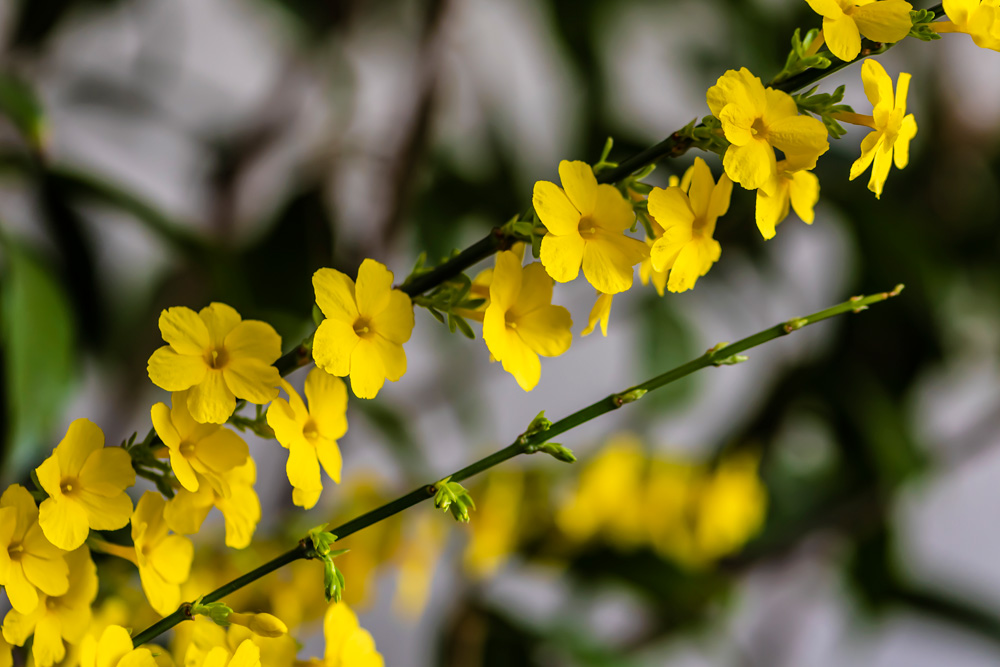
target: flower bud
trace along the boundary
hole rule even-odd
[[[288,633],[288,629],[284,622],[273,615],[268,613],[230,613],[227,620],[232,624],[240,625],[246,627],[255,634],[262,637],[273,638],[280,637]]]

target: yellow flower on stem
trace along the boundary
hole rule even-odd
[[[409,296],[400,290],[392,289],[393,275],[382,263],[366,258],[359,269],[357,283],[341,272],[330,268],[319,269],[312,278],[317,303],[325,317],[314,335],[313,355],[316,365],[331,374],[340,377],[350,376],[352,390],[358,398],[374,398],[386,380],[397,381],[406,371],[407,363],[403,344],[409,340],[414,324],[412,303]]]
[[[810,7],[823,17],[823,36],[832,54],[844,61],[851,61],[860,54],[862,36],[876,42],[889,43],[898,42],[908,35],[912,26],[910,15],[913,6],[903,0],[806,0]]]
[[[586,279],[599,291],[610,294],[618,293],[630,289],[633,279],[633,267],[646,256],[646,246],[640,241],[626,236],[624,232],[631,227],[635,219],[633,207],[612,185],[598,184],[591,167],[583,161],[560,161],[559,172],[562,188],[551,182],[539,181],[534,184],[533,204],[538,216],[548,231],[541,241],[540,259],[549,275],[558,282],[567,282],[575,279],[582,267]]]
[[[504,370],[513,375],[523,390],[530,391],[538,384],[541,370],[539,355],[550,357],[561,355],[570,347],[572,339],[570,314],[564,307],[551,305],[553,282],[540,263],[532,263],[525,267],[514,253],[505,251],[498,254],[493,278],[490,288],[490,305],[486,312],[483,327],[483,338],[492,356],[502,362]]]
[[[746,189],[771,188],[776,175],[775,147],[789,157],[811,169],[820,155],[828,150],[827,130],[821,121],[799,113],[794,99],[785,92],[763,86],[761,80],[744,67],[738,71],[728,70],[707,93],[707,102],[713,114],[720,120],[725,137],[730,143],[723,160],[725,172],[734,181]]]
[[[850,180],[854,180],[874,163],[868,187],[879,199],[892,164],[901,170],[908,165],[909,144],[917,132],[917,126],[913,114],[906,114],[906,104],[910,75],[906,73],[899,74],[895,96],[893,92],[892,81],[880,63],[868,59],[862,66],[862,78],[866,95],[873,105],[873,116],[867,116],[851,113],[838,113],[833,115],[837,120],[865,126],[874,130],[865,137],[861,144],[861,156],[851,167]]]
[[[721,246],[713,237],[718,217],[728,212],[733,183],[725,173],[716,184],[707,165],[701,158],[696,158],[680,186],[653,189],[648,198],[648,208],[650,213],[664,229],[663,235],[655,241],[650,252],[652,267],[657,271],[671,270],[666,289],[672,292],[682,292],[693,288],[698,278],[706,274],[721,254]]]
[[[88,635],[81,644],[80,667],[157,667],[157,662],[148,648],[133,648],[132,640],[127,630],[119,625],[111,625],[104,630],[99,640],[92,635]]]
[[[757,191],[755,215],[757,225],[764,239],[770,239],[774,237],[777,225],[787,217],[790,206],[805,223],[811,225],[814,220],[814,207],[819,198],[819,179],[808,170],[801,170],[789,160],[783,160],[777,163],[777,171],[776,182],[769,195],[763,188]]]
[[[127,524],[132,511],[132,502],[124,490],[135,484],[135,475],[129,454],[122,448],[104,448],[104,435],[100,428],[88,419],[80,418],[71,423],[65,436],[51,455],[36,470],[39,482],[49,496],[39,507],[39,523],[48,540],[61,549],[72,550],[83,544],[91,528],[98,530],[115,530]]]
[[[41,595],[40,602],[31,614],[23,614],[14,609],[7,613],[3,625],[3,638],[16,646],[23,646],[30,636],[34,635],[31,649],[35,664],[39,667],[49,667],[65,658],[66,652],[64,641],[74,645],[79,643],[85,635],[92,618],[91,605],[97,594],[98,582],[96,569],[87,547],[83,546],[65,556],[69,569],[69,587],[65,594],[58,596]]]
[[[132,519],[132,537],[134,545],[134,562],[138,567],[143,590],[153,609],[164,616],[174,611],[181,602],[180,587],[188,578],[193,557],[193,546],[190,540],[179,535],[171,535],[163,516],[166,501],[158,493],[146,491],[137,504]]]
[[[164,519],[171,530],[184,535],[196,534],[213,506],[220,510],[225,520],[225,544],[231,548],[242,549],[249,545],[261,515],[261,505],[253,486],[256,479],[256,467],[253,459],[248,456],[245,463],[225,473],[222,478],[230,495],[224,496],[209,483],[200,484],[198,490],[194,492],[181,488],[164,508]]]
[[[290,384],[283,382],[283,387],[288,395],[288,402],[278,397],[270,406],[267,413],[267,423],[274,431],[278,442],[289,451],[286,469],[288,478],[293,487],[293,503],[308,510],[316,504],[323,488],[320,473],[320,465],[336,484],[341,480],[342,457],[336,441],[346,433],[348,427],[346,418],[347,392],[343,381],[316,367],[307,375],[305,389],[308,406]]]
[[[46,595],[58,596],[66,594],[69,584],[68,576],[69,570],[64,558],[64,552],[53,545],[46,539],[38,523],[38,510],[30,493],[22,486],[16,484],[8,487],[0,498],[0,585],[3,585],[13,608],[23,614],[31,614],[39,604],[39,591]]]
[[[238,312],[227,304],[213,303],[196,313],[188,307],[175,307],[164,310],[159,319],[159,327],[166,344],[154,352],[148,363],[148,373],[152,382],[163,389],[173,392],[189,390],[187,400],[191,416],[200,423],[225,423],[234,411],[237,397],[256,404],[266,404],[277,396],[280,376],[273,364],[281,355],[281,339],[270,324],[255,320],[242,320]]]
[[[587,327],[581,333],[582,336],[586,336],[593,332],[598,323],[600,323],[602,335],[606,337],[608,328],[613,295],[601,293],[599,291],[596,301],[589,314]]]
[[[930,27],[938,33],[960,32],[970,35],[977,46],[984,48],[1000,51],[1000,0],[946,0],[942,5],[949,20],[930,23]]]
[[[172,408],[163,403],[158,403],[151,407],[151,419],[156,433],[168,450],[172,470],[183,488],[193,492],[199,490],[199,478],[204,479],[220,494],[228,495],[226,473],[245,463],[248,457],[248,447],[244,440],[236,433],[218,424],[196,422],[189,412],[186,392],[175,392],[172,396]]]

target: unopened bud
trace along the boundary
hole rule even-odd
[[[262,637],[271,638],[276,638],[288,634],[288,629],[284,622],[273,615],[268,613],[231,613],[228,617],[229,623],[246,627],[255,634]]]

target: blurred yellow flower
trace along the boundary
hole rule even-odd
[[[490,286],[490,305],[486,312],[483,327],[483,338],[492,356],[502,362],[504,370],[511,373],[524,391],[533,390],[540,378],[541,366],[538,356],[555,357],[566,351],[572,343],[572,322],[569,312],[564,307],[552,305],[553,282],[539,263],[532,263],[525,267],[514,253],[505,251],[498,254],[493,279]]]
[[[901,73],[898,78],[896,91],[894,96],[891,78],[876,60],[866,60],[862,67],[862,78],[866,95],[873,105],[873,116],[861,116],[853,113],[847,122],[860,122],[874,130],[865,137],[861,144],[861,156],[851,167],[850,180],[854,180],[874,163],[868,187],[879,199],[892,163],[900,170],[908,165],[909,143],[918,131],[913,114],[906,114],[906,100],[911,76],[907,73]]]
[[[361,627],[354,612],[344,602],[330,605],[324,617],[324,636],[326,643],[323,663],[324,667],[383,667],[385,661],[376,649],[375,643],[370,633]]]
[[[69,585],[67,564],[64,558],[64,552],[53,545],[46,539],[38,523],[38,510],[30,493],[22,486],[15,484],[8,487],[0,498],[0,585],[4,586],[12,608],[23,614],[31,614],[39,604],[39,591],[46,595],[57,596],[66,594]]]
[[[262,667],[260,648],[247,638],[231,653],[226,647],[218,646],[211,649],[205,656],[203,662],[187,664],[187,667]]]
[[[682,292],[694,287],[698,278],[706,274],[721,255],[721,246],[713,237],[718,217],[727,213],[732,191],[732,183],[725,173],[716,184],[706,163],[700,158],[695,158],[694,164],[687,171],[680,187],[654,188],[648,198],[649,212],[663,228],[663,233],[655,242],[650,251],[652,266],[656,271],[670,271],[667,289],[672,292]]]
[[[725,171],[729,178],[746,189],[771,188],[776,174],[775,148],[781,150],[787,158],[792,159],[810,169],[814,167],[818,157],[828,150],[827,130],[821,121],[799,113],[794,99],[785,92],[763,86],[761,80],[744,67],[738,71],[728,70],[707,93],[707,102],[712,112],[720,121],[726,138],[731,144],[726,151],[723,161]],[[666,225],[656,214],[652,213],[661,225]]]
[[[407,363],[403,344],[409,340],[414,324],[412,304],[409,296],[399,290],[392,289],[393,275],[382,263],[366,258],[359,269],[357,284],[342,272],[329,268],[321,268],[312,276],[316,302],[326,318],[316,331],[313,344],[313,357],[318,367],[337,377],[350,376],[352,390],[358,398],[374,398],[386,380],[397,381],[406,371]]]
[[[39,523],[48,540],[61,549],[72,550],[83,544],[91,528],[98,530],[114,530],[127,525],[133,504],[124,490],[135,484],[135,475],[129,454],[122,448],[104,448],[104,433],[91,421],[81,418],[71,423],[65,436],[51,455],[36,470],[39,482],[49,496],[39,507]]]
[[[316,504],[323,488],[320,473],[320,465],[336,484],[341,480],[342,457],[336,441],[346,433],[348,426],[346,418],[347,392],[343,381],[316,367],[306,376],[305,389],[308,407],[291,385],[283,381],[282,385],[289,397],[288,401],[278,397],[267,410],[267,423],[272,428],[279,443],[289,451],[285,472],[293,488],[293,503],[308,510]]]
[[[171,535],[163,516],[166,501],[157,493],[147,490],[138,502],[133,516],[131,533],[134,545],[134,562],[138,567],[143,590],[153,609],[164,616],[173,612],[181,602],[180,585],[188,578],[193,557],[193,546],[190,540],[179,535]]]
[[[442,552],[447,535],[446,526],[435,513],[425,510],[409,521],[409,533],[401,545],[397,558],[398,574],[394,608],[402,614],[412,619],[419,619],[429,599],[434,573]]]
[[[31,614],[22,614],[15,610],[8,611],[3,623],[3,638],[13,644],[22,647],[33,633],[32,656],[37,667],[49,667],[65,658],[66,652],[64,642],[77,645],[83,638],[91,621],[91,605],[97,594],[98,583],[96,569],[87,547],[83,546],[67,554],[65,559],[69,567],[69,587],[65,594],[58,596],[48,596],[41,594],[39,603]]]
[[[549,275],[558,282],[567,282],[576,278],[582,266],[585,277],[598,291],[613,294],[630,289],[633,279],[633,267],[645,257],[647,250],[643,243],[624,234],[636,219],[631,204],[610,184],[598,184],[591,167],[582,161],[560,161],[559,172],[562,188],[551,182],[539,181],[534,184],[533,204],[539,218],[548,231],[541,241],[540,259]]]
[[[596,301],[589,314],[587,327],[581,331],[581,335],[586,336],[593,332],[598,323],[600,323],[602,335],[606,337],[609,323],[613,295],[601,293],[598,293]]]
[[[475,520],[470,523],[471,534],[463,556],[463,563],[467,571],[475,577],[484,578],[493,575],[516,548],[524,487],[524,473],[516,468],[491,470],[481,493],[482,501]]]
[[[910,15],[913,6],[903,0],[806,0],[812,9],[823,17],[823,36],[832,54],[844,61],[850,61],[857,57],[860,52],[862,36],[876,42],[889,43],[898,42],[907,36],[912,26]]]
[[[777,225],[788,216],[790,205],[805,224],[812,224],[814,220],[814,207],[819,198],[819,179],[808,170],[801,170],[791,160],[783,160],[777,163],[776,183],[770,188],[771,194],[762,189],[757,190],[755,215],[757,226],[764,239],[770,239],[774,237]]]
[[[92,635],[87,635],[82,642],[80,656],[80,667],[157,667],[156,661],[148,648],[133,648],[132,640],[127,630],[119,625],[111,625],[104,630],[99,640]]]
[[[931,28],[940,33],[953,32],[960,32],[970,35],[977,46],[984,48],[1000,51],[1000,0],[945,0],[942,5],[949,20],[930,23]]]
[[[172,470],[183,488],[192,492],[199,491],[199,478],[205,478],[215,491],[224,496],[229,494],[226,473],[245,463],[248,457],[248,447],[244,440],[236,433],[217,424],[203,424],[194,420],[189,411],[186,392],[174,392],[172,396],[172,408],[163,403],[158,403],[151,407],[151,420],[157,434],[168,450]]]
[[[256,480],[256,466],[254,460],[248,456],[245,463],[221,475],[224,486],[230,493],[225,497],[209,483],[200,484],[198,490],[194,492],[181,488],[164,508],[164,519],[171,530],[184,535],[196,534],[213,506],[219,509],[225,519],[225,544],[231,548],[242,549],[249,545],[261,516],[261,505],[253,486]]]

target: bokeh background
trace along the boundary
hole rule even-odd
[[[361,510],[445,474],[512,440],[541,408],[553,419],[699,354],[710,346],[864,293],[907,285],[902,297],[864,313],[818,325],[750,352],[749,363],[707,371],[562,437],[582,461],[572,468],[539,456],[512,464],[529,482],[514,493],[520,535],[514,554],[489,576],[471,576],[463,562],[469,531],[427,506],[408,511],[388,533],[344,545],[363,555],[343,567],[357,608],[389,665],[782,665],[975,666],[1000,662],[1000,142],[1000,57],[959,34],[931,43],[908,40],[881,58],[890,74],[913,73],[909,102],[919,126],[908,169],[891,173],[881,201],[847,175],[864,132],[852,131],[819,161],[822,196],[811,228],[791,216],[766,243],[753,225],[753,194],[738,189],[717,233],[723,258],[692,292],[660,298],[650,286],[614,299],[609,336],[577,337],[567,355],[544,361],[540,386],[524,394],[477,340],[470,342],[418,311],[407,375],[370,402],[350,401],[343,485],[328,484],[319,505],[308,513],[292,508],[282,449],[273,441],[251,438],[264,514],[257,536],[286,544],[302,529]],[[596,160],[608,135],[616,140],[611,159],[623,159],[708,112],[703,93],[725,69],[746,65],[765,80],[782,67],[793,28],[820,25],[804,1],[780,0],[5,0],[0,5],[0,97],[34,123],[0,119],[0,411],[4,484],[25,479],[78,416],[95,420],[113,444],[149,427],[148,406],[165,397],[146,378],[145,361],[161,340],[155,324],[161,308],[221,301],[275,325],[288,348],[310,331],[311,272],[326,265],[352,273],[364,257],[378,258],[402,279],[422,251],[434,262],[527,207],[534,180],[555,178],[559,159]],[[537,531],[609,437],[631,432],[657,457],[711,464],[723,452],[756,451],[768,496],[766,521],[757,537],[724,558],[693,569],[611,537],[569,550],[544,544]],[[555,290],[582,330],[594,293],[583,282]],[[867,110],[857,65],[822,82],[825,90],[848,84],[847,102]],[[661,165],[650,181],[661,184],[691,164],[692,155]],[[221,522],[213,518],[197,539],[207,550],[222,543]],[[321,637],[313,630],[303,655],[321,652]],[[44,159],[33,153],[30,136],[44,142]],[[235,568],[260,561],[251,548]]]

